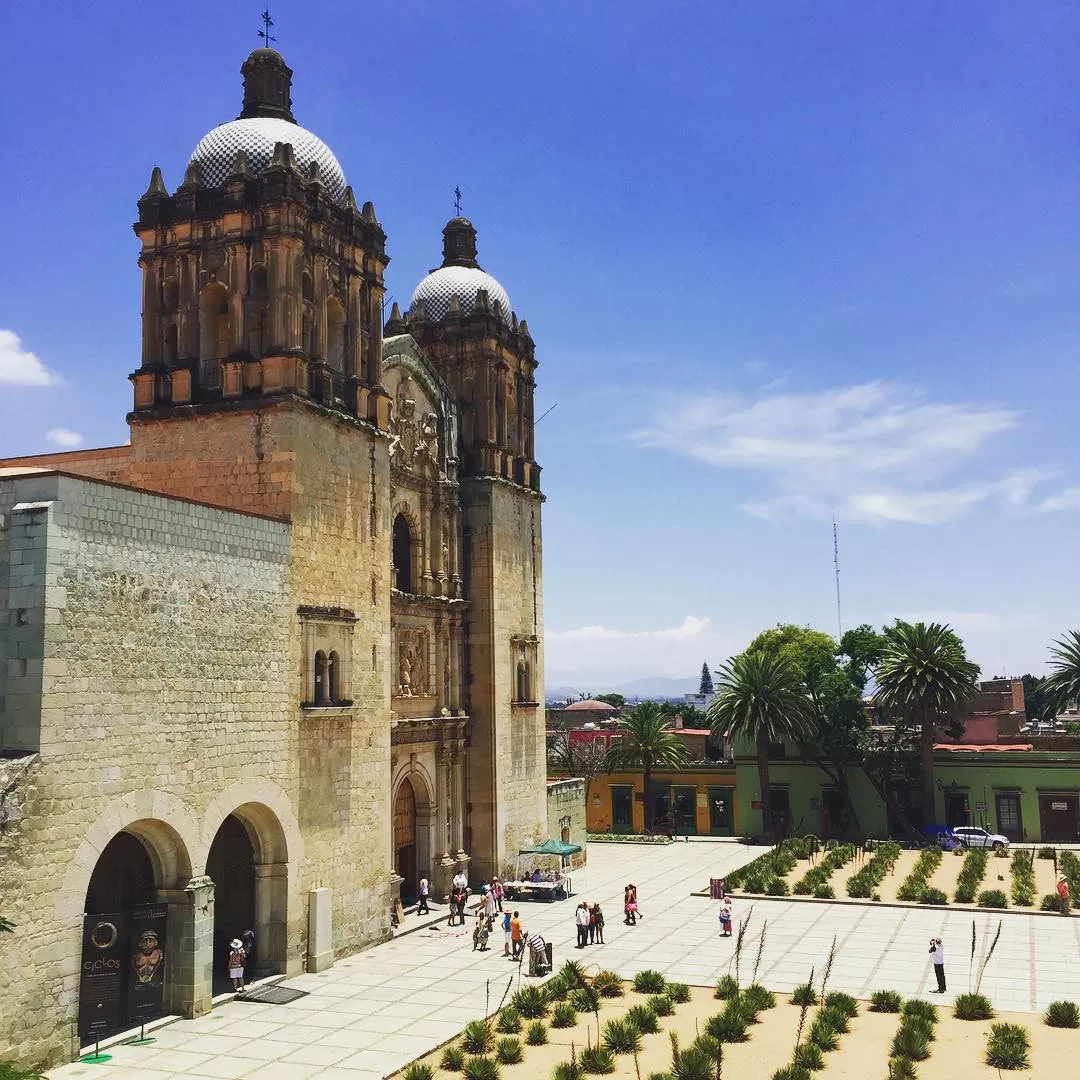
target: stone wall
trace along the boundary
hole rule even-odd
[[[19,693],[7,695],[0,720],[5,742],[37,740],[41,755],[17,821],[0,833],[0,898],[17,932],[0,936],[0,1045],[18,1061],[62,1060],[76,1052],[81,928],[87,885],[102,847],[121,829],[135,832],[151,852],[160,896],[182,905],[189,880],[202,874],[211,842],[225,816],[245,806],[266,861],[296,865],[279,927],[297,957],[304,916],[298,884],[304,863],[296,820],[295,727],[290,723],[287,654],[289,631],[288,528],[280,523],[56,474],[0,479],[0,516],[10,526],[0,533],[0,642],[9,655],[24,629],[42,641],[40,671],[27,665]],[[17,590],[5,586],[16,567],[33,566]],[[193,1012],[209,1006],[208,1000],[184,1002]],[[33,524],[11,526],[29,513]],[[35,508],[12,513],[17,503]]]
[[[569,842],[581,845],[582,851],[570,857],[570,867],[576,869],[586,864],[586,814],[585,783],[583,779],[574,778],[563,780],[547,781],[547,819],[548,837],[557,840],[563,839],[562,829],[569,828],[569,834],[566,838]]]

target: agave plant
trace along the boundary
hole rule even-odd
[[[832,1052],[839,1046],[840,1034],[831,1022],[829,1016],[819,1014],[811,1026],[809,1034],[809,1041],[820,1048],[824,1052]]]
[[[824,1053],[821,1047],[812,1042],[808,1042],[797,1047],[794,1053],[792,1064],[813,1071],[823,1069],[825,1064]]]
[[[604,998],[615,998],[623,996],[625,991],[622,978],[612,971],[600,971],[592,978],[591,985]]]
[[[984,1020],[993,1018],[995,1013],[991,1003],[984,995],[973,993],[966,993],[957,996],[954,1005],[954,1017],[963,1020]]]
[[[923,1028],[902,1024],[893,1037],[890,1049],[891,1056],[905,1058],[912,1061],[922,1061],[930,1056],[930,1040]]]
[[[850,1018],[845,1010],[836,1006],[830,1006],[821,1008],[817,1018],[826,1022],[839,1034],[844,1034],[848,1032],[850,1027]]]
[[[1013,1070],[1030,1068],[1029,1050],[1030,1046],[1029,1037],[1026,1029],[1019,1025],[1008,1023],[996,1023],[991,1026],[985,1057],[986,1064],[998,1069]]]
[[[667,982],[664,992],[674,1003],[679,1004],[690,1002],[692,994],[689,984],[678,982]]]
[[[501,1073],[498,1062],[493,1058],[481,1055],[469,1057],[466,1061],[463,1073],[465,1080],[499,1080]]]
[[[551,1026],[555,1028],[569,1028],[575,1026],[577,1022],[577,1013],[571,1002],[559,1002],[552,1008],[551,1019]]]
[[[902,1005],[901,1014],[906,1019],[917,1018],[932,1026],[936,1023],[938,1018],[937,1007],[932,1003],[917,999],[910,999]]]
[[[835,1009],[846,1014],[850,1019],[858,1015],[858,1002],[849,994],[837,991],[829,993],[823,998],[823,1006],[828,1009]]]
[[[521,1040],[513,1036],[505,1036],[497,1039],[495,1050],[497,1059],[500,1063],[510,1065],[520,1063],[524,1057],[524,1050]]]
[[[402,1080],[434,1080],[434,1071],[430,1064],[419,1062],[414,1062],[405,1068],[402,1073]]]
[[[1080,1008],[1073,1002],[1062,1000],[1051,1003],[1044,1014],[1044,1021],[1048,1026],[1062,1028],[1080,1028]]]
[[[659,1030],[659,1024],[658,1015],[651,1006],[651,998],[648,1002],[633,1005],[625,1014],[625,1018],[642,1034],[656,1034]]]
[[[738,982],[731,974],[725,974],[718,980],[714,994],[717,999],[725,1000],[736,996],[739,991]]]
[[[511,998],[510,1005],[521,1017],[528,1019],[538,1019],[547,1014],[548,1006],[544,992],[538,985],[527,985],[520,988]]]
[[[532,1046],[545,1045],[548,1041],[548,1031],[546,1026],[541,1020],[531,1022],[526,1031],[525,1041],[528,1045]]]
[[[889,1058],[888,1068],[888,1072],[886,1080],[917,1080],[917,1070],[914,1062],[906,1058],[898,1057],[894,1057]]]
[[[714,1059],[704,1047],[696,1045],[691,1045],[677,1055],[677,1059],[673,1062],[671,1071],[673,1080],[713,1080],[714,1072]]]
[[[899,1013],[904,1005],[903,997],[898,992],[891,990],[878,990],[871,995],[870,1011],[880,1013]]]
[[[629,1018],[624,1016],[610,1020],[605,1026],[602,1037],[602,1046],[614,1054],[634,1053],[640,1051],[642,1047],[641,1032]]]
[[[759,984],[754,983],[741,992],[741,999],[748,1008],[752,1008],[755,1013],[775,1007],[775,995]]]
[[[584,1073],[579,1063],[575,1060],[568,1062],[560,1062],[556,1064],[552,1072],[552,1076],[551,1080],[583,1080]]]
[[[792,1004],[800,1006],[806,1005],[811,1006],[818,1004],[818,995],[811,983],[805,983],[795,987],[791,994],[790,999]]]
[[[585,1073],[594,1074],[608,1074],[614,1072],[616,1066],[614,1054],[604,1046],[589,1046],[582,1050],[578,1057],[581,1067]]]
[[[705,1032],[720,1043],[734,1043],[747,1041],[748,1037],[746,1020],[739,1009],[730,1007],[735,1002],[729,1002],[729,1007],[711,1017],[705,1022]]]
[[[500,1011],[496,1023],[496,1028],[499,1033],[505,1035],[513,1035],[520,1032],[522,1024],[522,1019],[520,1014],[511,1004]]]
[[[665,993],[667,985],[664,976],[658,971],[647,969],[637,973],[634,978],[633,983],[634,990],[642,993],[653,994]]]
[[[475,1020],[468,1022],[462,1032],[461,1045],[464,1050],[471,1054],[483,1054],[489,1051],[493,1044],[493,1034],[490,1023],[486,1020]]]
[[[459,1072],[463,1070],[466,1058],[465,1052],[461,1047],[454,1045],[446,1047],[441,1055],[440,1064],[441,1069],[448,1072]]]

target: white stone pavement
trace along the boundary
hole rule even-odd
[[[385,1076],[455,1035],[467,1021],[483,1014],[488,988],[493,1011],[516,966],[501,957],[501,943],[493,936],[489,953],[471,951],[471,926],[454,930],[426,928],[341,961],[326,973],[299,976],[284,983],[310,993],[285,1007],[230,1001],[199,1020],[176,1022],[154,1032],[158,1042],[147,1047],[114,1046],[109,1064],[70,1064],[50,1071],[51,1080],[171,1080],[371,1080]],[[734,939],[719,939],[715,902],[689,895],[758,852],[735,844],[690,842],[661,847],[594,843],[589,849],[589,868],[573,877],[577,898],[601,902],[607,915],[606,945],[574,949],[573,902],[520,904],[527,925],[554,942],[556,965],[569,956],[628,975],[654,967],[673,979],[709,986],[730,967]],[[881,987],[924,996],[934,983],[927,950],[931,934],[944,938],[950,993],[967,990],[972,912],[784,900],[736,901],[736,919],[753,910],[742,961],[743,981],[751,975],[761,927],[768,922],[758,981],[783,992],[806,980],[812,965],[820,973],[835,934],[839,950],[830,985],[862,997]],[[1003,931],[981,987],[1002,1010],[1037,1011],[1056,998],[1080,999],[1080,917],[976,913],[978,934],[992,937],[1000,917]],[[638,886],[643,918],[636,927],[624,927],[621,916],[622,887],[630,880]]]

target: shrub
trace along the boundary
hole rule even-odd
[[[528,1045],[532,1046],[545,1045],[548,1041],[548,1033],[546,1025],[541,1021],[537,1020],[532,1022],[527,1029],[525,1037],[525,1041]]]
[[[819,1018],[824,1018],[824,1022],[828,1023],[837,1033],[843,1034],[848,1032],[850,1025],[850,1018],[845,1010],[836,1006],[829,1006],[821,1009],[818,1015]]]
[[[612,971],[601,971],[591,980],[591,984],[604,998],[615,998],[623,996],[625,991],[622,978]]]
[[[673,1003],[682,1004],[691,1001],[691,989],[689,985],[685,983],[675,982],[668,982],[663,992],[671,999]]]
[[[568,1002],[576,1012],[595,1012],[600,1002],[600,996],[592,986],[574,989],[569,995]]]
[[[970,904],[974,902],[976,891],[984,875],[988,858],[986,849],[976,848],[965,852],[963,865],[957,879],[957,885],[953,896],[954,902]]]
[[[548,1012],[548,1005],[543,990],[537,985],[528,985],[520,988],[511,998],[509,1004],[525,1019],[537,1019],[542,1017]]]
[[[661,973],[654,970],[647,969],[637,973],[632,981],[634,990],[642,993],[655,994],[664,993],[666,989],[666,981]]]
[[[1045,846],[1038,849],[1037,857],[1040,859],[1053,860],[1055,857],[1055,849],[1049,846]]]
[[[870,1011],[881,1013],[899,1013],[904,1003],[902,996],[898,992],[891,990],[878,990],[871,995]]]
[[[434,1070],[429,1064],[420,1062],[414,1062],[405,1068],[402,1074],[402,1080],[434,1080]],[[4,1076],[1,1071],[0,1076]]]
[[[580,986],[585,985],[588,980],[584,963],[569,959],[563,963],[559,969],[557,977],[563,981],[568,990]],[[611,974],[602,972],[598,974]]]
[[[1043,896],[1040,905],[1040,910],[1044,912],[1056,912],[1060,910],[1060,901],[1057,893],[1048,893]]]
[[[568,985],[561,972],[544,983],[542,988],[546,1001],[551,1004],[565,1000],[571,991],[572,987]]]
[[[826,995],[823,1001],[824,1009],[834,1009],[843,1013],[849,1018],[853,1018],[858,1015],[858,1004],[855,998],[844,992],[835,991]]]
[[[916,1018],[931,1026],[935,1025],[938,1018],[937,1007],[932,1003],[917,999],[910,999],[902,1005],[901,1012],[905,1019]]]
[[[813,892],[813,896],[818,899],[835,899],[835,891],[831,885],[825,883],[815,888]]]
[[[656,1034],[659,1030],[659,1022],[657,1014],[648,1003],[640,1003],[632,1006],[624,1016],[641,1034]]]
[[[984,1020],[993,1018],[995,1014],[991,1002],[984,995],[977,993],[967,993],[957,996],[954,1005],[954,1017],[963,1020]]]
[[[601,1046],[588,1046],[579,1053],[579,1062],[583,1071],[590,1074],[608,1074],[615,1071],[615,1057],[611,1051]]]
[[[1025,1069],[1030,1066],[1029,1050],[1030,1046],[1028,1034],[1025,1028],[1019,1025],[1004,1022],[992,1024],[985,1056],[986,1064],[994,1068],[1008,1070]]]
[[[663,1071],[650,1073],[646,1080],[674,1080],[671,1073]]]
[[[486,1020],[475,1020],[470,1022],[463,1028],[461,1043],[463,1049],[470,1054],[483,1054],[490,1050],[493,1043],[493,1035],[490,1023]]]
[[[553,1070],[551,1080],[583,1080],[584,1073],[580,1065],[576,1060],[569,1062],[561,1062],[556,1064]]]
[[[499,1080],[501,1074],[498,1062],[493,1058],[486,1056],[473,1056],[466,1060],[463,1072],[465,1080]]]
[[[551,1026],[555,1028],[567,1028],[575,1026],[577,1019],[577,1013],[570,1002],[559,1002],[554,1005],[551,1014]]]
[[[807,983],[795,987],[791,994],[790,999],[792,1004],[800,1006],[804,1005],[813,1006],[817,1004],[819,999],[816,991],[811,984]]]
[[[765,891],[766,895],[776,897],[789,895],[790,891],[788,884],[783,878],[776,877],[767,883]]]
[[[1034,901],[1036,889],[1036,883],[1033,866],[1033,854],[1023,850],[1019,849],[1012,853],[1012,861],[1010,870],[1011,878],[1011,898],[1014,905],[1022,907],[1031,907]]]
[[[496,1047],[496,1057],[500,1063],[510,1065],[520,1063],[524,1057],[524,1052],[521,1040],[513,1036],[505,1036],[497,1040]]]
[[[672,1075],[675,1080],[712,1080],[715,1068],[715,1057],[709,1053],[707,1049],[699,1045],[693,1045],[678,1054],[672,1065]]]
[[[914,1063],[910,1059],[899,1057],[891,1057],[888,1064],[888,1069],[887,1080],[917,1080],[917,1071]]]
[[[662,1017],[670,1016],[674,1011],[674,1005],[670,998],[663,994],[652,996],[647,999],[647,1003],[657,1017]]]
[[[905,1058],[912,1061],[921,1061],[927,1059],[930,1055],[930,1040],[927,1036],[924,1029],[902,1024],[893,1037],[890,1049],[891,1056]]]
[[[772,1075],[771,1080],[810,1080],[812,1074],[808,1069],[803,1066],[793,1064],[789,1064],[777,1069]]]
[[[755,1013],[775,1007],[776,1002],[774,994],[759,984],[752,984],[741,993],[740,1000],[747,1007],[753,1009]]]
[[[874,890],[881,882],[900,854],[900,845],[890,841],[875,845],[871,859],[848,880],[846,888],[849,897],[874,899]]]
[[[714,995],[717,999],[724,1000],[736,996],[739,991],[738,984],[735,978],[728,973],[720,978],[717,983]]]
[[[522,1019],[520,1015],[512,1005],[508,1005],[500,1011],[496,1024],[496,1029],[500,1034],[509,1035],[517,1034],[521,1029],[522,1023]]]
[[[800,1044],[795,1050],[793,1056],[793,1064],[809,1070],[815,1071],[824,1068],[825,1062],[822,1048],[812,1042]]]
[[[440,1068],[445,1071],[452,1072],[459,1072],[464,1068],[465,1060],[465,1051],[459,1046],[452,1045],[446,1047],[441,1055],[440,1064]]]
[[[623,1017],[609,1020],[604,1028],[602,1040],[604,1048],[615,1054],[634,1053],[642,1048],[641,1032],[629,1018]]]
[[[1051,1003],[1048,1007],[1044,1016],[1044,1021],[1048,1026],[1062,1028],[1080,1028],[1080,1008],[1073,1002],[1061,1000]]]
[[[998,889],[986,890],[979,893],[977,902],[979,907],[997,909],[1006,908],[1008,905],[1008,899],[1003,891]]]
[[[747,1024],[742,1012],[734,1004],[734,998],[723,1011],[712,1016],[705,1022],[705,1032],[721,1043],[734,1043],[743,1042],[748,1039]]]
[[[830,1021],[828,1016],[819,1014],[811,1026],[809,1034],[809,1040],[824,1052],[830,1052],[836,1049],[839,1044],[839,1033]]]
[[[934,845],[923,850],[906,878],[897,891],[897,899],[904,901],[921,902],[929,879],[933,872],[941,862],[942,856],[941,847]]]
[[[925,904],[938,906],[947,904],[948,900],[947,895],[941,889],[935,888],[927,888],[922,892],[921,902]]]

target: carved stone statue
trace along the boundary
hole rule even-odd
[[[433,467],[438,465],[438,418],[436,412],[427,412],[424,417],[420,426],[419,443],[416,450],[416,457],[426,459]]]

